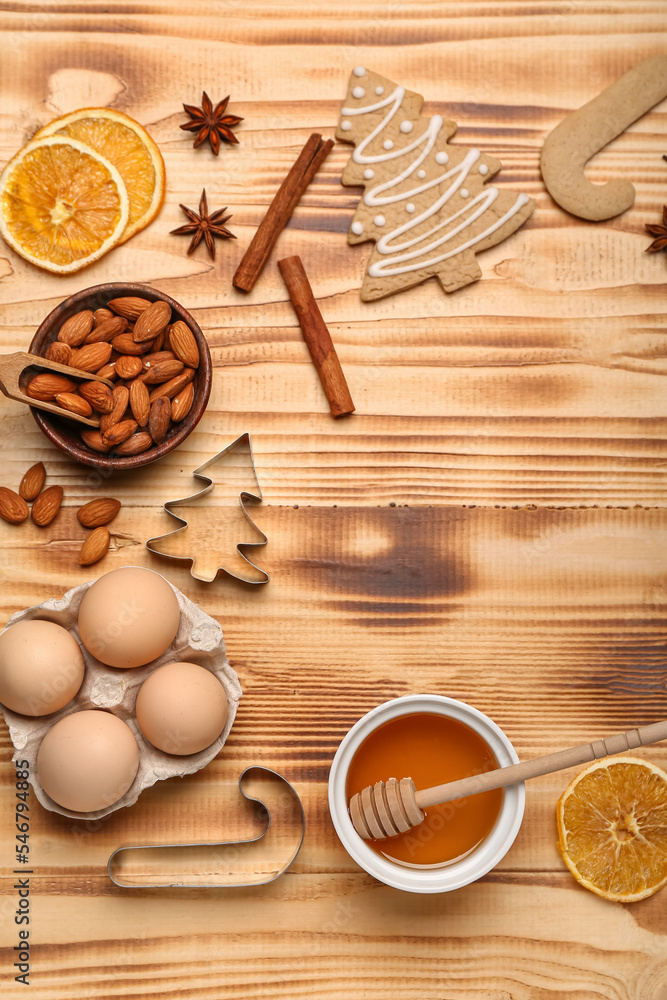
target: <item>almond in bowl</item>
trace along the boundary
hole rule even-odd
[[[81,381],[58,377],[57,385],[36,374],[27,389],[37,399],[47,398],[63,408],[63,419],[45,411],[32,409],[33,417],[44,434],[57,446],[84,465],[111,470],[125,470],[149,464],[177,447],[192,431],[204,413],[211,392],[212,366],[207,341],[193,317],[175,299],[150,287],[136,284],[112,283],[90,287],[72,295],[50,313],[39,327],[30,346],[31,353],[59,359],[67,353],[67,364],[82,371]],[[67,413],[89,413],[100,418],[100,429],[84,428],[67,420]],[[86,379],[84,373],[101,375],[114,385],[113,391],[102,383]]]

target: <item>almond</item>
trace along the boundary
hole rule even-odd
[[[148,423],[150,407],[149,396],[149,391],[143,382],[136,378],[129,386],[129,403],[135,420],[140,427],[145,427]]]
[[[109,548],[111,536],[107,528],[103,526],[98,526],[87,537],[82,546],[79,555],[79,563],[83,566],[87,566],[95,563],[101,559],[107,552]]]
[[[141,373],[142,369],[142,362],[141,358],[135,355],[121,355],[116,362],[116,372],[119,377],[123,379],[133,379]]]
[[[103,415],[100,420],[100,432],[103,436],[110,428],[121,421],[127,408],[129,399],[129,391],[127,387],[123,386],[118,386],[112,391],[113,405],[111,410]]]
[[[143,381],[148,384],[152,384],[166,382],[172,379],[181,373],[184,367],[183,362],[175,359],[159,362],[148,370],[142,376]]]
[[[113,353],[112,355],[112,360],[96,372],[98,376],[105,379],[110,380],[114,379],[116,375],[115,370],[115,359],[113,359]]]
[[[171,350],[187,367],[198,368],[200,357],[196,339],[190,328],[183,321],[179,320],[171,325],[169,337]]]
[[[151,345],[151,349],[156,352],[161,351],[165,342],[166,334],[166,328],[154,338]]]
[[[161,443],[165,438],[171,419],[171,401],[165,397],[158,397],[152,404],[150,410],[148,426],[149,432],[156,444]]]
[[[93,314],[91,310],[84,310],[75,314],[66,321],[60,329],[57,336],[57,340],[73,347],[78,347],[83,343],[93,327]]]
[[[141,313],[134,325],[133,338],[139,344],[153,339],[165,330],[171,319],[171,306],[163,300],[157,300]]]
[[[117,314],[131,320],[137,319],[151,304],[149,300],[139,297],[131,296],[114,299],[108,302],[108,307]]]
[[[100,433],[98,430],[88,429],[81,431],[81,436],[84,442],[90,449],[100,453],[107,453],[110,449],[104,442]]]
[[[172,351],[166,350],[154,352],[146,354],[142,357],[143,370],[147,371],[161,361],[176,360],[176,356]]]
[[[78,415],[86,417],[90,417],[92,413],[92,408],[90,404],[87,400],[76,393],[58,393],[55,397],[56,403],[63,409]]]
[[[111,319],[114,315],[110,309],[102,307],[98,309],[94,310],[93,315],[94,325],[97,326],[109,319]]]
[[[101,497],[93,500],[86,504],[78,510],[77,517],[82,526],[88,528],[92,528],[108,524],[118,513],[121,507],[121,502],[116,499],[108,497]]]
[[[179,393],[193,378],[195,373],[194,369],[189,368],[185,368],[181,373],[167,382],[159,385],[152,391],[149,399],[151,403],[157,398],[163,396],[170,399]]]
[[[113,449],[116,455],[128,456],[142,453],[152,447],[153,441],[150,434],[144,431],[139,431],[133,435],[124,442]]]
[[[127,320],[118,316],[110,316],[112,317],[94,327],[85,340],[86,344],[109,341],[127,330]]]
[[[146,353],[151,350],[151,344],[148,342],[142,343],[138,343],[134,341],[132,333],[127,332],[121,334],[114,338],[112,342],[113,346],[120,354],[131,355],[140,355]]]
[[[76,388],[75,383],[63,375],[53,372],[45,372],[37,375],[29,382],[26,391],[29,397],[43,401],[52,401],[57,393],[66,392],[70,392]]]
[[[19,495],[25,500],[30,502],[33,501],[43,488],[46,476],[45,468],[42,462],[39,462],[30,467],[24,475],[19,486]]]
[[[171,418],[173,422],[181,422],[188,414],[192,406],[194,398],[194,388],[191,382],[182,389],[180,393],[173,397],[172,402]]]
[[[137,431],[138,425],[136,421],[132,419],[127,419],[114,425],[107,431],[102,434],[103,442],[109,446],[112,447],[125,441]]]
[[[63,497],[63,488],[58,485],[52,485],[39,494],[39,496],[34,500],[32,508],[32,519],[35,524],[41,527],[48,525],[53,521],[60,508]]]
[[[109,387],[99,381],[82,382],[78,388],[80,395],[89,402],[93,409],[101,413],[109,413],[113,407],[113,398],[112,391]]]
[[[78,350],[75,351],[70,362],[71,366],[80,370],[94,373],[107,364],[111,356],[112,350],[111,344],[107,342],[97,342],[99,343],[88,344]]]
[[[12,523],[21,523],[28,517],[29,511],[28,505],[25,500],[17,493],[12,490],[5,487],[0,487],[0,517],[6,521]]]
[[[46,359],[56,362],[60,364],[68,365],[72,354],[72,348],[67,344],[55,341],[48,345],[44,355]]]

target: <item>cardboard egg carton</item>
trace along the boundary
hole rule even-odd
[[[7,623],[7,627],[26,620],[41,619],[53,622],[67,629],[80,645],[85,664],[85,676],[81,687],[73,699],[59,711],[40,717],[26,717],[1,706],[15,750],[14,760],[28,760],[30,781],[37,798],[44,808],[68,817],[83,819],[97,819],[136,802],[142,791],[160,780],[193,773],[201,769],[220,752],[231,729],[242,693],[237,674],[227,661],[222,627],[170,583],[179,603],[180,623],[175,639],[163,655],[144,666],[130,669],[119,669],[107,666],[93,656],[82,644],[77,625],[79,608],[92,582],[72,588],[60,599],[53,599],[14,614]],[[106,808],[93,812],[76,812],[63,808],[47,795],[38,779],[37,756],[41,742],[47,731],[62,718],[74,712],[88,709],[108,710],[128,724],[139,745],[139,767],[133,784],[121,798]],[[228,701],[228,717],[222,733],[210,746],[200,752],[185,756],[170,755],[157,749],[145,739],[136,721],[135,704],[139,688],[151,673],[164,664],[176,661],[193,662],[211,671],[223,685]]]

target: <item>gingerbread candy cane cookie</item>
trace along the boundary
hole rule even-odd
[[[540,163],[543,179],[553,199],[565,210],[579,217],[594,221],[612,218],[631,207],[635,198],[635,187],[627,180],[615,179],[603,185],[595,185],[584,176],[583,168],[589,159],[667,95],[667,55],[657,55],[644,60],[607,88],[598,96],[562,121],[547,137],[543,146]]]

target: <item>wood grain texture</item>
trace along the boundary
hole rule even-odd
[[[181,447],[156,465],[111,478],[70,461],[47,442],[21,404],[1,399],[0,484],[16,489],[26,468],[40,460],[66,493],[62,510],[49,528],[0,523],[0,620],[121,565],[156,568],[220,622],[244,692],[231,736],[220,755],[196,775],[155,785],[133,806],[96,823],[48,814],[31,797],[31,986],[15,983],[14,748],[0,723],[0,992],[9,999],[68,1000],[190,996],[204,999],[409,997],[420,1000],[657,1000],[667,998],[667,917],[663,895],[628,906],[607,903],[575,885],[556,849],[555,803],[574,771],[537,778],[529,785],[524,823],[510,854],[480,882],[446,896],[425,897],[396,892],[365,875],[341,848],[329,818],[325,785],[333,753],[352,723],[379,702],[405,693],[432,691],[469,701],[496,720],[524,759],[667,717],[665,634],[667,512],[665,254],[647,255],[645,224],[659,221],[667,185],[664,101],[619,137],[588,165],[592,181],[628,176],[638,191],[634,208],[607,223],[587,224],[560,211],[544,189],[538,165],[543,138],[558,122],[646,56],[666,50],[667,18],[663,2],[525,2],[301,3],[296,0],[203,0],[191,9],[167,0],[118,4],[55,2],[2,4],[0,165],[52,117],[80,106],[110,104],[144,123],[161,148],[167,168],[167,201],[153,225],[85,271],[65,278],[40,272],[0,246],[0,350],[25,350],[42,318],[69,293],[107,280],[141,280],[183,302],[207,335],[214,363],[213,391],[205,418]],[[372,304],[358,298],[369,246],[347,247],[346,234],[360,193],[339,183],[351,147],[338,143],[301,200],[251,295],[234,291],[231,278],[273,196],[309,134],[333,135],[350,69],[362,63],[424,95],[424,111],[457,121],[456,143],[478,147],[504,162],[497,184],[524,191],[538,203],[533,217],[511,239],[479,256],[483,279],[447,297],[435,282]],[[270,886],[228,890],[120,890],[106,876],[106,859],[120,844],[222,839],[256,830],[237,790],[239,774],[253,762],[275,768],[296,784],[306,812],[306,841],[292,870]],[[146,539],[174,528],[161,504],[192,492],[192,470],[248,430],[264,502],[250,513],[270,542],[255,558],[272,582],[257,588],[224,578],[209,586],[145,550]],[[333,421],[277,269],[278,257],[302,258],[358,410],[343,422]],[[228,205],[235,236],[211,262],[200,248],[191,258],[168,232],[182,221],[178,203],[195,204],[205,186],[211,210]],[[203,89],[245,119],[217,159],[180,130],[183,103],[198,103]],[[121,498],[108,557],[87,570],[76,563],[83,537],[75,510],[99,494]],[[640,755],[667,767],[664,744]]]

